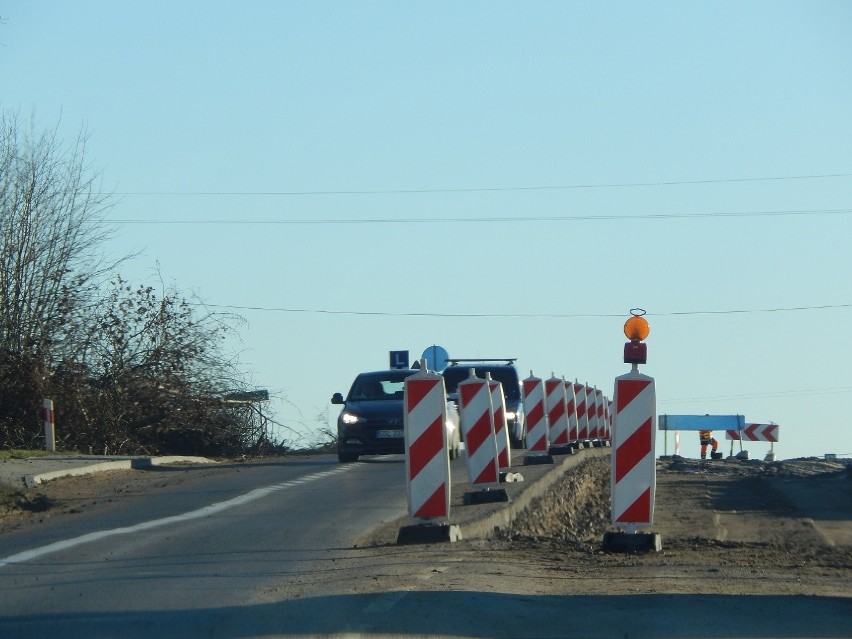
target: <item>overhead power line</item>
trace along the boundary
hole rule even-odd
[[[221,219],[217,220],[203,219],[161,219],[157,220],[128,218],[124,219],[105,219],[105,223],[119,224],[186,225],[345,225],[368,224],[440,224],[463,223],[514,223],[603,221],[628,220],[734,218],[834,215],[846,215],[852,213],[852,208],[839,208],[835,209],[804,209],[757,211],[689,213],[612,214],[596,215],[476,217],[449,218],[445,217],[415,218],[363,218],[351,219],[341,218],[257,220],[253,219]]]
[[[566,319],[589,318],[624,318],[626,313],[454,313],[365,311],[279,307],[203,304],[199,303],[194,305],[216,308],[244,311],[251,311],[361,316],[416,317],[471,318],[543,318]],[[680,316],[689,315],[712,315],[769,313],[852,308],[852,303],[842,304],[754,309],[676,311],[671,312],[647,313],[648,317]]]
[[[127,196],[227,196],[234,197],[257,196],[326,196],[349,195],[392,195],[494,192],[564,190],[650,187],[736,183],[803,180],[852,177],[852,173],[734,178],[720,178],[668,181],[596,183],[561,185],[543,185],[500,187],[425,188],[421,189],[336,190],[294,191],[132,191],[108,193],[103,194]]]
[[[782,397],[797,397],[818,395],[825,394],[835,394],[852,392],[852,386],[841,386],[837,387],[830,387],[810,389],[801,389],[745,394],[722,395],[698,397],[670,399],[660,401],[661,404],[720,401],[727,400],[743,400]]]

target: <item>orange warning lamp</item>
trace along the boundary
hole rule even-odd
[[[634,364],[645,364],[647,360],[647,345],[642,343],[648,336],[650,332],[650,326],[646,319],[642,317],[645,313],[645,309],[630,309],[631,317],[624,323],[624,334],[631,341],[625,344],[624,351],[624,362]]]
[[[632,341],[633,340],[643,341],[648,337],[650,330],[649,323],[641,316],[634,315],[625,322],[624,329],[625,336]]]

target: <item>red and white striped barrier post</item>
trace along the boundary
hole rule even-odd
[[[615,424],[615,402],[609,399],[609,434],[610,444],[612,441],[612,431]]]
[[[490,380],[478,378],[475,374],[475,369],[471,368],[471,377],[458,384],[462,433],[465,445],[466,459],[469,481],[472,486],[479,488],[479,491],[465,493],[464,500],[465,504],[509,501],[508,495],[504,489],[499,488],[500,470],[497,438],[495,432],[494,413]]]
[[[551,378],[545,381],[546,407],[548,419],[550,444],[551,452],[555,448],[565,452],[569,444],[567,400],[565,389],[565,380],[557,378],[552,374]]]
[[[595,404],[598,424],[597,437],[600,446],[604,446],[605,441],[607,438],[607,431],[604,410],[604,399],[602,390],[595,387]]]
[[[634,314],[625,324],[624,331],[630,341],[625,345],[624,362],[632,364],[632,372],[615,378],[614,405],[615,411],[611,476],[612,524],[619,528],[620,533],[605,533],[604,548],[610,550],[661,550],[659,534],[638,534],[638,530],[653,525],[656,482],[655,443],[656,404],[654,379],[639,372],[638,365],[647,361],[647,346],[642,342],[649,333],[648,323],[643,317]]]
[[[491,373],[486,373],[485,377],[488,381],[488,387],[491,392],[491,408],[493,412],[494,426],[494,436],[497,441],[497,467],[501,470],[505,470],[512,465],[512,452],[511,445],[509,441],[509,426],[506,422],[506,396],[503,392],[503,384],[495,380],[491,379]]]
[[[531,370],[529,377],[523,380],[522,385],[526,415],[527,435],[526,433],[527,454],[524,459],[525,464],[532,464],[553,463],[553,457],[548,453],[549,443],[549,437],[546,410],[544,384],[542,379],[534,376]]]
[[[596,440],[598,436],[598,420],[596,406],[596,390],[586,384],[586,412],[588,427],[588,439],[593,441],[591,445],[594,445],[594,440]]]
[[[571,382],[565,381],[566,401],[566,410],[568,421],[568,431],[569,445],[575,449],[578,436],[578,427],[576,401],[574,386]]]
[[[578,447],[583,447],[583,442],[589,439],[588,428],[588,417],[586,411],[586,386],[575,380],[574,387],[576,408],[578,423]]]
[[[448,419],[446,393],[443,377],[437,374],[428,372],[425,360],[421,360],[420,372],[406,378],[404,384],[404,406],[403,425],[405,448],[406,480],[409,518],[419,523],[401,528],[398,535],[398,543],[419,543],[431,541],[455,541],[461,538],[458,526],[449,526],[451,481],[446,423]]]
[[[523,476],[519,473],[509,471],[512,463],[511,444],[507,416],[505,393],[501,382],[491,379],[491,373],[486,373],[491,395],[491,403],[493,411],[493,417],[498,454],[499,482],[514,482],[523,481]]]
[[[45,450],[50,451],[55,451],[55,417],[53,401],[50,399],[44,399],[43,402],[42,415],[44,428],[45,444]]]
[[[409,515],[410,519],[445,519],[449,517],[450,471],[448,445],[445,423],[447,419],[446,395],[442,376],[428,372],[425,366],[416,374],[406,378],[404,388],[404,427]]]
[[[471,367],[471,376],[458,385],[460,406],[460,415],[463,439],[465,444],[467,468],[470,484],[482,486],[499,483],[499,469],[497,444],[494,432],[493,413],[491,402],[491,396],[487,380],[476,377],[474,369]]]
[[[500,471],[508,469],[511,465],[511,454],[510,441],[507,422],[506,421],[506,404],[502,384],[498,381],[491,379],[490,373],[486,373],[486,377],[490,391],[498,459],[498,467]]]

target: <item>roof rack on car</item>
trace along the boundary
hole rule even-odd
[[[454,366],[462,362],[474,362],[478,363],[495,362],[504,362],[508,365],[512,365],[518,358],[453,358],[448,360],[450,365]]]

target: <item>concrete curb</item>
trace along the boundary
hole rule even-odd
[[[65,477],[80,476],[101,472],[119,470],[142,469],[176,463],[217,463],[214,461],[203,457],[185,456],[163,456],[159,457],[144,457],[84,464],[76,467],[22,476],[23,482],[26,488],[31,488],[45,482]]]

